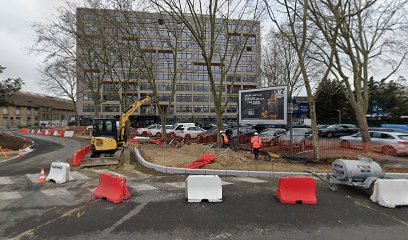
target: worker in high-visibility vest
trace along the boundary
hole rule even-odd
[[[251,143],[253,151],[255,158],[255,160],[258,160],[259,153],[259,149],[260,149],[262,145],[262,141],[260,137],[259,137],[257,132],[255,132],[253,137],[251,139]]]
[[[223,141],[222,147],[225,148],[229,147],[230,143],[229,144],[229,140],[227,136],[224,132],[224,131],[221,130],[220,132],[222,139],[222,143]]]

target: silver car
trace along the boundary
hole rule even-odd
[[[371,139],[372,147],[373,151],[383,152],[384,154],[391,155],[408,155],[408,134],[401,132],[393,132],[373,131],[369,131]],[[340,143],[342,147],[349,148],[353,148],[362,149],[363,146],[362,141],[361,133],[357,133],[349,136],[340,137],[341,141]]]

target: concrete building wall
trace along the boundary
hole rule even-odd
[[[180,53],[186,54],[178,61],[192,66],[178,83],[180,88],[176,93],[170,116],[170,121],[214,121],[216,115],[207,72],[205,66],[200,65],[203,61],[200,50],[190,38],[186,37],[180,40],[187,45]],[[260,74],[261,52],[260,29],[260,22],[247,21],[256,26],[249,31],[245,31],[238,33],[233,33],[242,37],[249,36],[250,41],[247,46],[238,65],[236,74],[227,74],[224,89],[224,103],[228,90],[227,84],[231,84],[230,79],[235,79],[233,87],[235,93],[228,97],[228,106],[223,115],[225,119],[236,120],[238,107],[238,89],[250,89],[260,87],[260,83],[261,79]],[[164,100],[171,92],[166,90],[165,84],[170,83],[167,78],[168,71],[165,60],[161,60],[161,55],[165,55],[168,50],[162,46],[158,46],[151,50],[158,56],[159,62],[159,66],[156,73],[156,80],[160,95]],[[91,119],[94,115],[95,106],[90,96],[90,92],[84,84],[78,81],[78,90],[79,94],[77,104],[78,111],[82,120],[87,119]],[[106,97],[109,92],[108,87],[104,86],[101,90],[101,102],[99,117],[111,117],[119,114],[123,111],[117,99]],[[133,114],[135,119],[143,120],[154,122],[158,122],[158,109],[153,105],[144,105]],[[131,93],[127,93],[129,97],[134,97],[134,99],[139,99],[145,95],[152,92],[149,88],[150,84],[143,80],[138,80],[134,79],[134,88]],[[87,20],[92,14],[93,9],[78,8],[77,11],[77,18],[80,25],[79,28],[87,28],[92,29],[92,25]],[[157,24],[159,15],[152,13],[142,12],[144,13],[135,12],[135,16],[143,16],[144,21]],[[85,71],[91,71],[77,66],[78,79],[84,79]],[[123,88],[120,86],[117,96],[123,96]],[[151,37],[146,37],[146,41],[161,41]],[[81,48],[80,44],[77,44],[79,54],[86,50]],[[81,56],[77,60],[79,65],[83,66]],[[168,101],[162,100],[159,105],[167,105]],[[237,20],[230,20],[230,24],[238,24]],[[114,80],[107,78],[105,83]],[[102,37],[95,34],[96,39]],[[150,28],[146,27],[146,32]]]

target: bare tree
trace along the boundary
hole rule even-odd
[[[355,113],[362,136],[365,151],[370,150],[370,138],[366,116],[369,104],[369,92],[368,83],[375,67],[381,65],[381,69],[390,69],[387,73],[385,79],[395,73],[404,61],[408,52],[406,33],[407,21],[406,17],[407,9],[407,0],[394,0],[388,1],[366,0],[361,0],[339,1],[335,6],[332,1],[324,0],[316,1],[310,1],[309,7],[310,19],[319,29],[325,41],[336,48],[334,52],[334,60],[332,71],[334,78],[341,83],[342,88],[347,98]],[[334,31],[333,26],[341,25],[338,34],[333,34]],[[323,63],[332,65],[330,61],[325,60]],[[326,55],[327,60],[330,55]]]
[[[281,33],[271,30],[269,34],[267,35],[263,49],[262,64],[262,74],[264,78],[264,86],[268,87],[285,85],[288,86],[289,95],[289,99],[303,86],[303,82],[299,64],[295,49],[291,45]]]
[[[217,120],[217,126],[218,130],[223,130],[222,117],[227,105],[224,94],[226,87],[226,74],[236,72],[239,63],[249,41],[255,40],[253,34],[245,34],[245,32],[250,32],[258,28],[256,20],[258,15],[257,3],[253,8],[252,2],[248,2],[224,0],[196,1],[192,0],[180,1],[172,0],[151,0],[150,2],[159,12],[163,12],[170,16],[173,20],[182,24],[186,27],[186,32],[199,49],[201,53],[194,66],[205,66],[207,72]],[[234,82],[232,81],[229,88],[232,93]],[[217,142],[220,147],[221,140],[218,133]]]
[[[95,56],[95,47],[93,43],[98,37],[92,30],[92,26],[84,26],[85,20],[81,14],[77,14],[75,5],[68,3],[64,6],[59,8],[53,19],[45,23],[37,23],[32,26],[35,32],[35,43],[30,47],[30,51],[33,52],[45,54],[45,67],[56,66],[63,62],[69,66],[75,66],[76,70],[76,80],[78,81],[77,88],[85,90],[94,104],[94,115],[99,116],[101,100],[101,88],[104,86],[102,81],[104,77],[98,66],[98,62]],[[72,72],[67,68],[63,76],[71,76]],[[84,50],[77,53],[77,47]],[[45,81],[49,82],[53,78],[49,78]],[[48,71],[43,69],[42,72]],[[75,96],[79,96],[76,92]],[[59,71],[63,70],[61,67]]]
[[[322,50],[323,48],[328,56],[328,66],[324,69],[318,68],[319,71],[315,71],[317,65],[312,63],[321,57],[320,53],[315,48],[315,41],[317,41],[316,29],[311,24],[308,18],[308,11],[309,0],[264,0],[268,14],[274,25],[278,30],[293,47],[296,52],[296,54],[307,95],[310,113],[312,129],[313,157],[315,161],[320,160],[320,150],[319,146],[315,103],[319,90],[320,83],[325,81],[330,73],[333,61],[335,48],[331,45],[327,45],[323,42],[320,42]],[[336,36],[338,32],[339,25],[335,25],[333,33]],[[312,60],[311,67],[306,64],[310,59]],[[317,80],[313,87],[312,82],[313,78]]]
[[[71,61],[66,61],[66,59],[55,60],[55,61],[48,63],[40,71],[43,77],[42,84],[51,92],[55,95],[69,98],[74,105],[75,119],[76,125],[79,125],[79,120],[77,106],[77,97],[79,93],[77,90],[77,86],[76,69],[74,63]]]

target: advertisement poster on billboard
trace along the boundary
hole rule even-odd
[[[272,87],[256,89],[246,90],[241,90],[239,93],[239,110],[240,124],[265,124],[269,125],[280,124],[287,124],[287,104],[288,100],[287,95],[287,86],[280,86],[276,87]]]

